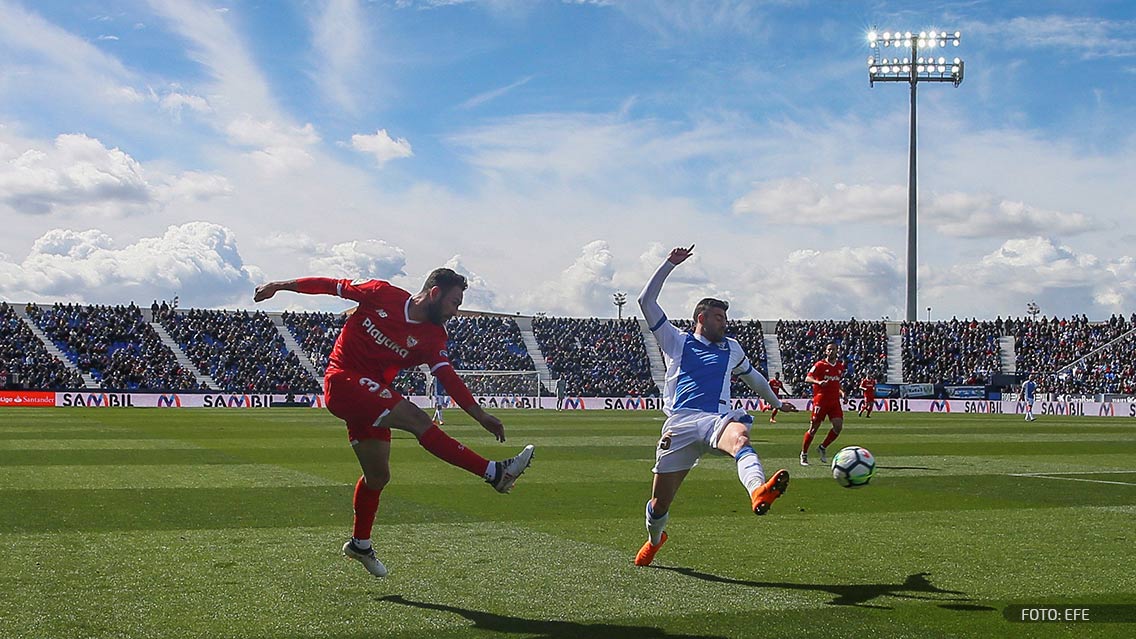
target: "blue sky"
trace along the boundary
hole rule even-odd
[[[906,2],[441,0],[223,2],[187,0],[0,1],[0,220],[0,299],[110,303],[180,296],[184,306],[250,307],[252,287],[263,280],[313,275],[385,278],[415,290],[431,267],[447,264],[471,276],[466,308],[513,312],[611,316],[613,291],[636,292],[671,246],[696,243],[696,257],[673,275],[661,301],[677,317],[706,294],[728,297],[734,317],[902,318],[905,300],[908,99],[905,85],[867,83],[867,30],[960,30],[963,44],[946,52],[967,64],[963,85],[921,84],[919,88],[920,317],[1022,315],[1032,299],[1048,314],[1087,314],[1094,319],[1136,311],[1136,7],[1130,2],[946,2],[916,13]],[[343,308],[337,300],[291,296],[269,308]]]

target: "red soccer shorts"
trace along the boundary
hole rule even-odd
[[[355,371],[328,371],[325,380],[325,400],[327,408],[332,414],[346,422],[349,438],[352,444],[367,439],[391,440],[390,429],[380,425],[382,420],[403,399],[402,395],[392,388],[378,380]]]
[[[823,422],[826,417],[830,420],[837,419],[842,419],[844,415],[842,407],[839,403],[824,403],[822,404],[814,404],[812,412],[812,423],[817,424]]]

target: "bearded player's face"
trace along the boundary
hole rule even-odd
[[[460,287],[455,286],[444,292],[440,287],[431,288],[427,310],[429,321],[437,325],[443,325],[456,314],[463,301],[464,293]]]

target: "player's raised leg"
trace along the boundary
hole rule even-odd
[[[382,426],[408,431],[415,435],[423,448],[440,459],[482,477],[499,492],[509,492],[517,479],[528,468],[534,452],[533,445],[526,446],[517,456],[501,461],[489,461],[450,436],[433,422],[425,412],[404,398],[379,422]]]
[[[749,436],[750,424],[734,421],[726,426],[718,440],[716,447],[735,458],[739,479],[751,497],[751,504],[753,512],[758,515],[764,515],[769,509],[773,502],[786,491],[790,475],[787,470],[782,469],[774,473],[773,477],[767,480],[759,457],[751,445]]]

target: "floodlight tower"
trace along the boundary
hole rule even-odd
[[[951,33],[933,30],[918,33],[886,31],[880,35],[874,28],[868,35],[869,44],[873,51],[868,60],[869,79],[871,87],[877,82],[907,82],[910,87],[910,123],[907,282],[906,319],[910,322],[916,321],[917,260],[916,241],[917,234],[916,211],[916,90],[918,82],[952,82],[956,88],[963,80],[964,62],[956,56],[950,61],[944,56],[933,56],[934,48],[945,48],[949,45],[960,46],[961,33],[957,31]],[[895,56],[888,58],[882,48],[895,48]]]

